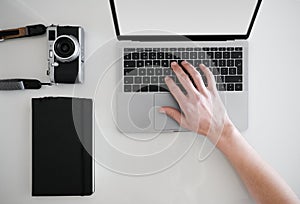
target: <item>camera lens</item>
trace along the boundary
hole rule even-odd
[[[57,38],[54,43],[54,52],[59,61],[71,61],[75,59],[78,56],[79,52],[79,45],[77,41],[77,39],[72,36],[61,36]]]

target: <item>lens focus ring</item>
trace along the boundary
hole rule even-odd
[[[67,62],[72,61],[78,57],[80,52],[79,44],[77,40],[74,36],[62,35],[61,34],[54,42],[54,54],[59,61],[63,62]]]

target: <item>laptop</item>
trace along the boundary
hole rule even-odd
[[[185,60],[195,66],[202,76],[206,84],[206,80],[199,68],[199,64],[203,64],[210,68],[214,75],[217,83],[217,88],[231,119],[240,131],[245,131],[248,127],[248,44],[247,40],[250,34],[262,0],[187,0],[183,1],[163,0],[109,0],[117,39],[117,51],[120,58],[117,63],[117,73],[118,85],[116,95],[117,128],[123,133],[156,132],[168,132],[187,131],[179,126],[175,121],[158,112],[160,106],[171,106],[181,110],[166,85],[164,80],[165,76],[171,76],[180,88],[184,91],[176,76],[170,68],[170,62],[175,61],[179,62]]]

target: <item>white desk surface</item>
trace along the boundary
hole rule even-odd
[[[66,1],[10,0],[1,0],[0,13],[0,28],[11,28],[29,24],[42,23],[48,25],[52,23],[64,25],[70,24],[83,26],[86,31],[86,82],[82,85],[63,85],[32,91],[0,92],[0,203],[6,204],[53,203],[104,203],[108,204],[125,203],[224,203],[249,203],[253,202],[233,169],[217,149],[205,160],[200,162],[197,158],[203,139],[190,133],[179,135],[174,133],[161,135],[151,140],[149,135],[123,135],[117,131],[113,121],[110,96],[114,85],[115,67],[111,65],[115,59],[114,53],[115,35],[108,0]],[[265,160],[273,166],[300,197],[300,144],[299,125],[300,105],[299,87],[300,65],[299,61],[300,33],[299,21],[300,17],[300,0],[264,0],[249,41],[250,52],[249,83],[249,129],[242,134]],[[93,97],[95,101],[96,131],[96,191],[91,197],[55,197],[35,198],[31,197],[31,97],[66,96]],[[46,37],[31,38],[7,41],[0,44],[0,78],[22,77],[27,78],[37,78],[43,81],[48,79],[45,74],[47,68]],[[129,139],[138,136],[137,140]]]

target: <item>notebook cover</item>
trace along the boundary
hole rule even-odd
[[[32,99],[32,196],[80,196],[91,195],[94,190],[93,172],[94,168],[93,159],[93,103],[91,99],[56,97],[58,98],[49,97],[45,98],[36,98]]]

